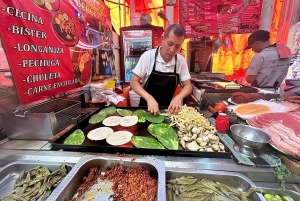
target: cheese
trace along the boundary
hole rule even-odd
[[[216,84],[223,88],[228,89],[240,89],[241,88],[239,84],[237,84],[234,82],[216,82]]]

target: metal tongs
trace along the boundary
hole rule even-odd
[[[277,91],[280,85],[279,86],[279,81],[276,81],[273,86],[274,88],[276,94],[277,92]]]

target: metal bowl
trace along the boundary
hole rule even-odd
[[[246,155],[250,157],[257,157],[261,154],[255,149],[259,149],[263,147],[270,142],[270,138],[267,133],[260,129],[251,126],[239,124],[235,124],[230,127],[230,129],[232,133],[233,138],[235,139],[238,144],[233,147],[241,153]]]

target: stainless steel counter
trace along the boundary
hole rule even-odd
[[[143,159],[164,161],[166,168],[176,168],[180,170],[190,169],[201,170],[213,170],[220,171],[237,172],[242,174],[250,178],[253,182],[264,183],[270,183],[274,184],[276,182],[276,178],[274,176],[274,168],[255,168],[247,166],[238,165],[231,159],[206,158],[186,157],[173,157],[155,156],[125,155],[128,157],[143,158]],[[39,149],[32,150],[3,148],[0,147],[0,166],[3,166],[11,162],[16,161],[37,161],[69,163],[77,163],[83,155],[113,156],[117,156],[112,154],[81,152],[52,151],[49,151],[50,145],[45,144],[43,147],[48,147],[48,150],[45,148],[45,150]],[[294,176],[296,177],[285,177],[286,182],[298,184],[300,183],[300,177]]]

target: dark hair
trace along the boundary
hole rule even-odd
[[[261,29],[260,35],[260,39],[258,40],[265,42],[265,41],[269,41],[270,37],[270,32],[262,30]]]
[[[184,28],[181,25],[177,24],[170,24],[172,25],[168,26],[164,33],[164,38],[166,38],[170,35],[169,34],[171,30],[173,32],[175,36],[180,37],[184,36],[185,38],[186,33]]]

